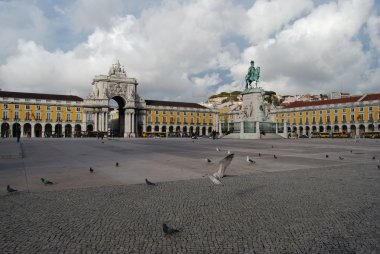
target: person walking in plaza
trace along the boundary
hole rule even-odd
[[[19,143],[21,135],[21,129],[19,125],[16,129],[16,135],[18,144]]]

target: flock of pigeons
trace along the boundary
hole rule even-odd
[[[225,172],[227,168],[231,163],[235,155],[229,150],[227,150],[227,156],[218,162],[218,170],[213,174],[208,176],[212,183],[219,185],[222,184],[221,179],[225,176]],[[163,226],[163,231],[166,237],[170,237],[177,234],[182,230],[169,227],[167,224],[163,223],[162,228]],[[55,184],[55,183],[44,178],[41,178],[41,182],[45,185],[51,185]],[[7,184],[7,193],[13,193],[19,191],[11,187]],[[247,155],[246,162],[253,165],[257,163]],[[145,178],[145,183],[149,186],[155,186],[156,184],[152,182]],[[96,171],[90,166],[89,171],[91,174]],[[205,158],[206,163],[210,163],[212,162],[209,158]],[[115,162],[115,167],[119,167],[119,162]],[[222,151],[220,148],[216,148],[217,153]],[[345,157],[339,156],[339,160],[344,160]],[[273,158],[277,160],[277,157],[274,153]],[[377,158],[373,155],[372,159],[374,160]],[[258,155],[260,157],[263,155],[259,152]],[[329,158],[328,153],[324,157]],[[380,171],[380,165],[377,165],[377,166]],[[351,149],[350,153],[354,152]],[[274,148],[273,144],[271,148]]]

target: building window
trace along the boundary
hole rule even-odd
[[[61,113],[57,113],[57,121],[60,122],[61,120]]]
[[[51,119],[51,113],[49,112],[47,112],[46,116],[46,120],[50,121]]]
[[[36,106],[37,110],[41,110],[41,106],[39,105]]]
[[[19,109],[19,104],[15,104],[14,108],[15,106],[15,109]]]
[[[77,107],[76,110],[78,112],[80,112],[80,107]]]
[[[174,123],[174,118],[172,110],[170,113],[170,123]]]
[[[330,116],[328,114],[327,119],[327,123],[330,123]]]
[[[8,104],[4,104],[4,109],[8,109]]]
[[[346,123],[346,115],[343,115],[343,123]]]
[[[19,119],[19,112],[17,111],[15,111],[15,118],[14,116],[15,120],[17,120]]]
[[[334,119],[335,123],[339,122],[338,121],[338,116],[335,116]]]
[[[47,106],[47,110],[50,111],[50,106]]]
[[[25,120],[30,120],[30,112],[26,112],[26,115]]]
[[[57,108],[57,111],[61,111],[61,107],[59,105]]]
[[[36,113],[37,116],[36,120],[41,120],[41,113],[39,112]]]
[[[81,120],[81,117],[80,113],[77,113],[76,116],[76,120],[79,121]]]
[[[67,107],[67,111],[71,111],[71,108],[69,107]]]
[[[369,111],[372,111],[374,109],[371,107],[369,107]]]
[[[28,103],[26,106],[25,104],[26,110],[30,110],[30,105]]]
[[[7,120],[8,118],[8,112],[7,111],[3,111],[3,120]]]
[[[369,121],[372,122],[373,122],[373,114],[371,112],[369,115]]]
[[[71,121],[71,115],[72,114],[68,113],[66,119],[66,121]]]
[[[156,111],[155,118],[155,123],[158,123],[159,121],[159,116],[158,111]]]
[[[360,112],[363,112],[363,107],[360,107]]]

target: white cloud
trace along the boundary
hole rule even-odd
[[[125,65],[128,75],[138,79],[140,96],[147,99],[168,99],[190,101],[199,101],[199,96],[207,96],[214,92],[241,90],[244,86],[244,78],[252,58],[262,71],[260,84],[267,90],[273,90],[284,94],[317,93],[339,90],[354,92],[376,91],[380,78],[379,63],[373,64],[380,50],[379,15],[373,10],[374,4],[372,0],[329,1],[317,5],[310,1],[274,1],[258,0],[251,7],[246,9],[230,0],[165,1],[161,4],[144,9],[139,15],[126,15],[125,6],[122,0],[102,1],[90,1],[80,0],[69,6],[61,6],[52,9],[64,15],[71,16],[72,26],[67,29],[80,31],[85,30],[91,31],[86,40],[67,50],[53,50],[46,46],[51,27],[41,11],[34,6],[24,6],[30,12],[20,24],[10,17],[1,18],[11,24],[4,35],[11,34],[10,39],[5,43],[14,45],[13,51],[9,51],[0,66],[0,87],[7,90],[66,93],[71,92],[85,97],[90,90],[92,78],[99,74],[106,74],[111,64],[118,60]],[[360,36],[364,31],[369,38],[367,51]],[[41,25],[35,36],[25,23],[31,23],[31,29]],[[231,81],[223,80],[227,76]],[[105,11],[98,15],[99,10]]]

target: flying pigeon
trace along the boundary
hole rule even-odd
[[[209,158],[205,158],[205,160],[207,163],[211,163],[211,160]]]
[[[248,157],[250,156],[247,156],[247,162],[253,164],[255,164],[255,160],[254,162],[253,160]]]
[[[43,178],[41,178],[42,183],[46,185],[51,185],[54,183],[50,181]]]
[[[171,228],[164,223],[163,226],[163,232],[164,232],[166,236],[171,236],[175,234],[180,232],[180,230],[172,228]]]
[[[215,151],[220,152],[220,149],[218,148],[215,149],[217,150]]]
[[[115,165],[117,168],[119,165],[119,163],[117,161]]]
[[[148,181],[150,180],[145,179],[145,181],[147,185],[151,185],[154,186],[155,184],[155,183]]]
[[[226,169],[230,164],[231,163],[234,156],[234,154],[229,154],[223,159],[219,162],[219,167],[218,171],[213,174],[214,177],[218,179],[224,177],[224,172],[225,174]]]
[[[94,173],[94,171],[92,167],[90,167],[89,171],[91,172],[89,173]]]
[[[273,159],[277,159],[277,156],[276,155],[272,156],[275,158]]]
[[[340,160],[344,160],[344,158],[340,156],[339,157]]]
[[[17,192],[17,190],[10,187],[10,185],[7,185],[7,191],[8,193]]]

